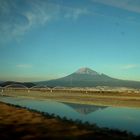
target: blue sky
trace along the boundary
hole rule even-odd
[[[134,80],[140,81],[140,0],[64,0],[0,0],[0,80],[32,81],[38,81],[58,78],[70,74],[78,69],[82,67],[88,67],[100,73],[104,73],[108,75],[116,78]]]

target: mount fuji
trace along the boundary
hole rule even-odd
[[[136,81],[122,80],[113,78],[107,75],[103,74],[101,74],[89,68],[85,67],[86,68],[81,68],[79,69],[75,72],[67,76],[57,79],[47,81],[43,81],[36,83],[39,84],[46,85],[52,87],[58,86],[69,87],[92,87],[101,86],[118,87],[127,87],[136,88],[140,88],[140,82]]]

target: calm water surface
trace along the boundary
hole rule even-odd
[[[10,103],[15,105],[19,105],[23,107],[27,107],[33,109],[34,109],[52,114],[53,112],[55,115],[59,115],[60,117],[64,117],[64,116],[70,119],[76,120],[77,119],[81,120],[83,122],[87,121],[92,124],[93,123],[94,123],[101,127],[118,128],[116,129],[126,130],[135,134],[140,134],[140,109],[130,108],[109,107],[102,106],[88,105],[84,105],[68,103],[64,103],[47,100],[36,100],[19,98],[9,97],[0,97],[0,101],[7,102],[5,103]]]

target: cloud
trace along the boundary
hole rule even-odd
[[[16,66],[16,67],[21,68],[32,68],[32,65],[28,64],[19,64],[17,65]]]
[[[50,21],[57,17],[57,13],[59,13],[59,6],[48,3],[48,1],[40,0],[20,0],[20,2],[17,0],[0,0],[0,36],[3,37],[3,41],[4,40],[6,36],[6,40],[15,39],[22,36],[23,35],[31,29],[37,26],[41,26],[45,25]]]
[[[140,1],[138,0],[90,0],[97,3],[99,3],[104,4],[110,6],[116,7],[119,8],[133,12],[140,13]]]
[[[125,65],[120,68],[122,69],[126,69],[124,70],[129,69],[138,68],[140,65],[136,64],[127,64],[129,65]]]
[[[77,19],[81,16],[88,14],[90,12],[86,9],[88,8],[68,8],[66,13],[64,14],[64,18]]]
[[[62,5],[58,3],[54,3],[53,1],[45,0],[0,0],[0,35],[1,41],[5,41],[9,40],[18,39],[21,37],[22,37],[28,32],[34,28],[38,27],[39,26],[44,26],[48,25],[48,22],[51,22],[60,18],[60,17],[63,18],[78,19],[81,15],[87,14],[88,12],[86,8],[81,8],[73,6],[68,6]]]

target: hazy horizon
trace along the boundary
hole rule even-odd
[[[53,80],[65,77],[70,75],[74,73],[78,73],[79,70],[85,68],[87,68],[91,70],[93,69],[91,69],[87,67],[83,67],[78,69],[77,70],[66,75],[64,75],[59,77],[47,79],[45,78],[40,78],[40,80],[33,79],[35,80],[29,80],[25,79],[25,77],[19,80],[20,79],[12,80],[3,80],[3,82],[11,81],[18,82],[37,82],[46,81]],[[112,78],[114,78],[120,80],[126,80],[128,79],[122,79],[115,77],[111,77]],[[96,71],[92,70],[95,72],[97,72],[97,73],[101,75],[104,74],[106,75],[107,74],[103,73],[99,73]],[[135,80],[136,81],[140,82],[139,80]],[[108,75],[106,76],[109,76],[110,77],[110,75]],[[134,80],[130,80],[133,81],[134,81]],[[129,79],[127,80],[129,81]]]
[[[40,81],[54,79],[66,76],[74,72],[82,67],[88,67],[100,73],[103,73],[111,77],[119,79],[127,80],[140,81],[140,38],[140,0],[70,0],[17,0],[0,0],[0,74],[0,81],[26,81],[24,82]]]

